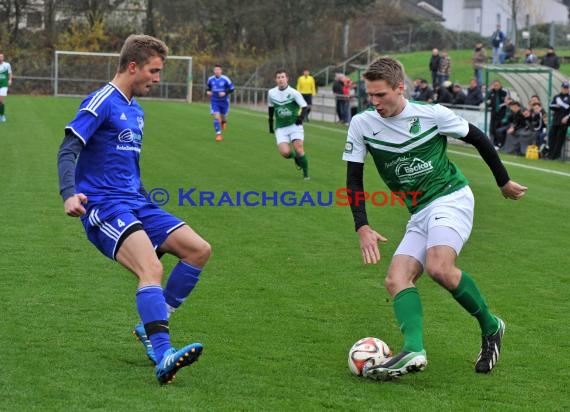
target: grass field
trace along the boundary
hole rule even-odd
[[[505,157],[512,178],[530,187],[526,198],[519,202],[503,200],[488,169],[472,149],[452,144],[449,154],[470,179],[477,203],[474,232],[457,263],[475,277],[492,307],[508,324],[500,363],[491,375],[477,375],[472,368],[480,343],[477,322],[464,312],[445,291],[425,277],[418,284],[425,311],[425,343],[429,361],[426,371],[384,384],[352,377],[345,362],[348,349],[357,339],[372,335],[382,338],[397,352],[402,342],[389,299],[381,282],[409,215],[403,207],[368,207],[371,224],[391,241],[382,247],[384,259],[378,266],[363,266],[349,208],[336,206],[177,206],[177,189],[233,193],[237,191],[328,192],[344,187],[345,166],[341,158],[346,129],[317,121],[306,124],[306,148],[310,157],[312,181],[304,182],[292,163],[279,157],[264,114],[233,107],[224,143],[216,143],[206,105],[144,101],[146,112],[142,173],[146,189],[165,188],[172,196],[165,208],[184,219],[213,245],[213,255],[193,295],[171,319],[173,344],[201,341],[206,348],[200,362],[179,372],[173,385],[159,387],[141,346],[130,333],[137,320],[134,277],[99,253],[86,239],[80,221],[65,216],[58,193],[56,157],[64,126],[73,116],[80,100],[45,97],[8,96],[7,123],[0,124],[1,269],[2,273],[0,331],[0,411],[150,410],[243,411],[413,411],[568,411],[570,402],[565,388],[570,380],[568,241],[570,230],[570,164]],[[366,189],[387,190],[369,163],[366,169]],[[164,264],[168,271],[176,261],[165,256]]]
[[[459,83],[463,85],[468,85],[470,80],[473,76],[472,59],[473,49],[463,49],[461,50],[447,50],[452,61],[450,81]],[[401,61],[406,69],[407,76],[411,79],[420,78],[426,78],[431,82],[431,75],[429,71],[428,65],[431,55],[431,50],[427,51],[421,51],[409,53],[395,54],[394,57]],[[562,63],[559,71],[570,78],[570,63]],[[556,51],[558,56],[567,56],[570,52],[566,49],[557,49]],[[535,52],[540,59],[546,53],[546,49],[536,49]],[[517,49],[517,56],[524,58],[524,49]],[[487,55],[491,57],[491,50],[487,48]],[[510,67],[507,63],[504,67]],[[494,79],[492,73],[490,79]]]

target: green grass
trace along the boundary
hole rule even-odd
[[[279,157],[272,136],[266,132],[266,114],[233,107],[225,142],[216,144],[207,106],[145,101],[146,116],[142,168],[146,188],[164,187],[174,196],[165,208],[183,218],[213,245],[213,255],[194,294],[171,319],[173,344],[201,341],[206,347],[200,362],[181,371],[173,385],[159,387],[141,345],[130,334],[137,317],[134,301],[136,281],[127,271],[103,257],[86,239],[79,221],[65,216],[58,194],[56,156],[64,125],[72,118],[80,100],[45,97],[8,96],[6,124],[0,124],[1,158],[0,252],[2,272],[0,332],[0,385],[3,393],[0,410],[21,411],[83,410],[310,411],[416,410],[431,411],[499,410],[503,411],[568,410],[570,406],[566,392],[570,368],[568,334],[568,217],[570,165],[506,157],[512,178],[529,186],[528,196],[518,203],[502,199],[489,170],[469,147],[450,146],[450,156],[470,179],[477,203],[474,232],[457,262],[476,278],[492,309],[505,319],[507,327],[500,363],[489,377],[473,373],[473,362],[479,347],[478,325],[444,291],[426,277],[418,282],[425,310],[425,343],[429,360],[427,371],[384,384],[351,377],[346,362],[347,349],[361,337],[372,335],[382,338],[397,352],[402,342],[382,280],[390,258],[402,234],[409,214],[401,207],[368,208],[371,224],[391,241],[381,248],[384,258],[378,266],[363,266],[348,207],[314,207],[178,206],[174,200],[178,188],[231,193],[238,191],[332,191],[344,186],[345,165],[341,158],[346,129],[313,121],[306,126],[306,148],[310,157],[312,181],[304,182],[291,163]],[[369,163],[366,169],[366,189],[386,190]],[[176,262],[167,256],[163,261],[167,270]]]
[[[472,61],[473,49],[464,49],[462,50],[447,50],[452,61],[450,81],[459,83],[466,86],[473,77]],[[395,54],[394,57],[401,61],[405,68],[407,76],[412,79],[419,78],[425,78],[431,81],[431,75],[428,66],[431,54],[431,51],[423,51],[399,54]],[[570,78],[570,63],[563,63],[560,68],[560,71]],[[546,52],[546,50],[539,49],[534,51],[540,59]],[[557,49],[557,54],[560,56],[569,54],[567,50]],[[517,49],[517,56],[524,56],[524,49]],[[490,56],[490,49],[487,49],[488,56]]]

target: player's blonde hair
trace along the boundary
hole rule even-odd
[[[395,88],[405,81],[405,74],[403,66],[400,62],[389,56],[380,57],[370,64],[363,74],[363,79],[370,81],[383,80],[393,88]]]
[[[134,62],[140,65],[145,65],[151,57],[158,56],[164,61],[168,54],[168,48],[163,41],[148,35],[130,35],[125,41],[121,50],[120,54],[118,70],[120,73],[126,71],[129,63]]]

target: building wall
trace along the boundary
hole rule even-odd
[[[512,0],[483,0],[477,1],[469,0],[443,0],[443,16],[445,20],[443,24],[448,29],[459,31],[472,31],[489,37],[495,29],[499,15],[502,31],[509,32],[513,27],[509,4]],[[552,22],[566,24],[568,23],[568,8],[558,0],[517,0],[519,4],[517,20],[517,25],[519,29],[526,26],[526,16],[528,13],[530,25]]]

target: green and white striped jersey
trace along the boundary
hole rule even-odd
[[[300,112],[300,108],[306,107],[307,103],[299,92],[290,86],[281,91],[277,86],[269,90],[267,99],[269,107],[274,107],[275,109],[276,124],[275,128],[283,128],[294,124]]]
[[[10,63],[6,62],[3,62],[0,66],[0,87],[8,87],[9,75],[12,72]]]
[[[367,152],[371,154],[379,174],[392,192],[420,192],[414,202],[414,197],[409,195],[405,196],[406,205],[412,214],[422,209],[434,200],[457,190],[467,185],[468,181],[459,168],[447,158],[447,136],[460,139],[468,134],[468,122],[444,106],[407,101],[404,110],[396,116],[387,118],[382,117],[372,108],[356,115],[351,122],[342,160],[354,162],[364,163]]]

